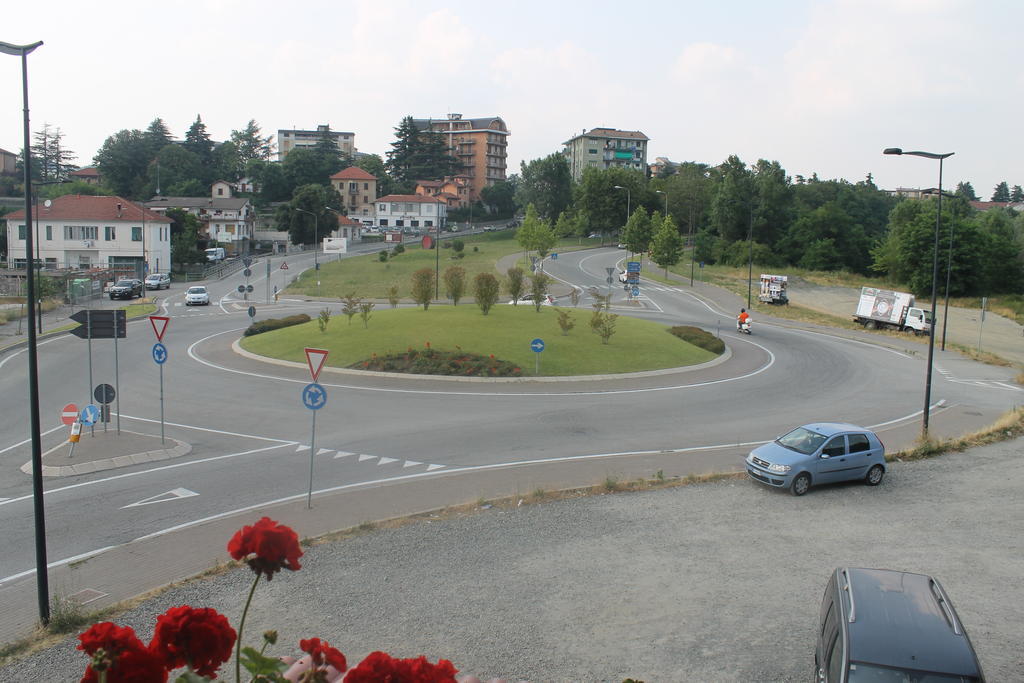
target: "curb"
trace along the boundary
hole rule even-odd
[[[170,459],[186,455],[192,451],[192,445],[173,439],[167,439],[177,444],[173,447],[155,450],[78,463],[73,465],[61,466],[42,465],[42,477],[62,477],[71,476]],[[32,462],[30,461],[21,466],[20,470],[27,474],[32,474]],[[68,442],[64,442],[47,453],[64,446]]]

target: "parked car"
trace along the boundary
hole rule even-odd
[[[762,483],[779,488],[788,488],[796,496],[804,495],[812,485],[858,480],[872,486],[880,484],[886,470],[883,444],[872,431],[851,424],[839,423],[815,423],[799,427],[771,442],[754,449],[745,460],[748,476]]]
[[[627,273],[627,272],[623,270],[619,270],[618,275],[618,279],[620,283],[626,283],[628,278]]]
[[[926,575],[883,569],[837,568],[830,578],[822,601],[815,654],[815,680],[821,683],[855,683],[862,681],[910,683],[984,682],[984,676],[974,649],[947,594],[935,578]]]
[[[169,289],[171,282],[170,276],[165,273],[152,273],[146,277],[144,283],[146,289],[153,289],[157,290],[162,289]]]
[[[527,294],[522,296],[518,299],[518,303],[532,306],[534,303],[534,298],[533,294]],[[543,305],[555,305],[555,299],[550,295],[545,295],[541,303]],[[516,300],[510,300],[507,304],[514,304]]]
[[[130,299],[144,296],[144,286],[142,281],[137,279],[120,279],[108,289],[108,293],[111,300],[116,299]]]
[[[185,306],[196,305],[209,305],[210,301],[208,292],[205,286],[192,286],[187,291],[185,297]]]

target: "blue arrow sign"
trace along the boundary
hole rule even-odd
[[[638,286],[634,286],[631,291],[632,292],[632,296],[636,297],[639,296],[640,292],[640,288]]]
[[[311,410],[318,410],[326,404],[327,397],[325,389],[320,385],[316,383],[312,383],[305,386],[302,393],[302,400],[304,405]]]
[[[166,347],[161,343],[157,342],[152,348],[152,356],[154,360],[159,366],[166,362],[168,355]]]
[[[536,338],[530,342],[530,347],[534,352],[539,353],[543,351],[545,347],[545,344],[543,340],[539,338]]]
[[[84,425],[89,426],[93,425],[98,421],[100,412],[98,407],[94,404],[87,404],[82,410],[80,414],[80,420]]]

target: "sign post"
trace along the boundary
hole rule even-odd
[[[160,410],[161,434],[161,443],[165,443],[164,395],[163,372],[163,366],[169,356],[166,348],[162,343],[162,338],[166,332],[169,321],[169,317],[163,316],[150,316],[150,320],[157,342],[152,349],[152,356],[159,369],[159,388]]]
[[[541,352],[545,349],[545,344],[543,340],[539,338],[536,338],[531,341],[530,347],[535,353],[535,373],[538,377],[540,375],[539,368],[539,361]]]
[[[307,498],[307,509],[311,509],[311,503],[314,467],[314,458],[316,453],[315,436],[316,414],[326,403],[327,397],[325,389],[316,382],[330,351],[327,350],[306,347],[305,351],[312,381],[302,391],[302,402],[312,413],[312,420],[310,448],[309,488]]]

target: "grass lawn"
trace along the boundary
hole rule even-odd
[[[485,317],[476,305],[433,305],[427,310],[406,308],[374,310],[367,329],[357,315],[350,324],[344,315],[333,315],[325,333],[320,332],[316,321],[244,338],[240,345],[250,352],[297,362],[305,362],[304,346],[329,349],[328,365],[346,367],[377,354],[402,353],[410,347],[423,348],[428,342],[433,349],[461,350],[512,362],[521,367],[524,376],[535,375],[535,355],[530,346],[531,339],[542,338],[547,346],[540,356],[541,376],[579,375],[632,372],[690,365],[709,361],[717,356],[672,336],[663,325],[621,315],[617,320],[616,331],[606,346],[589,328],[590,309],[570,309],[576,327],[563,337],[557,321],[556,307],[543,307],[538,314],[534,308],[497,303]]]
[[[405,252],[389,258],[387,262],[381,262],[377,253],[389,247],[382,243],[379,250],[369,255],[333,261],[320,260],[320,296],[341,298],[350,293],[359,297],[378,300],[386,298],[386,290],[393,285],[397,285],[400,299],[410,299],[411,275],[422,267],[434,270],[437,257],[435,250],[422,249],[419,241],[404,242]],[[441,295],[444,296],[443,273],[448,266],[458,265],[466,270],[467,296],[471,296],[473,277],[482,272],[487,272],[503,278],[505,274],[496,272],[496,263],[504,256],[522,252],[512,229],[452,238],[462,240],[465,245],[462,259],[453,258],[456,252],[450,248],[443,248],[453,240],[443,239],[440,251]],[[315,271],[308,270],[287,287],[287,293],[318,297]],[[562,252],[595,246],[598,241],[579,238],[567,238],[559,241],[553,250]]]

